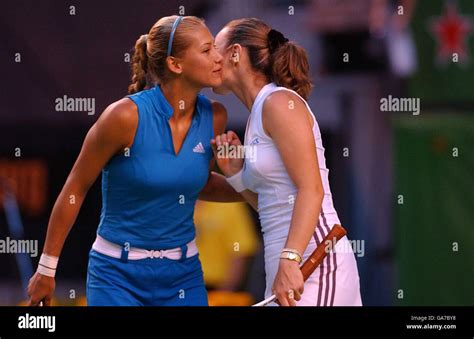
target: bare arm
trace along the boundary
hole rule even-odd
[[[135,105],[128,99],[123,99],[107,108],[88,132],[79,155],[53,208],[49,222],[44,249],[44,253],[54,256],[59,256],[66,238],[76,219],[86,194],[107,162],[116,154],[122,151],[125,147],[130,146],[133,139],[138,121]]]
[[[303,254],[314,232],[319,215],[324,195],[312,128],[313,121],[304,103],[295,95],[287,91],[279,91],[272,94],[266,99],[263,109],[263,126],[265,131],[274,141],[278,149],[287,171],[297,190],[289,232],[286,242],[285,248],[295,249]],[[273,285],[273,289],[282,305],[294,305],[294,300],[287,295],[289,290],[294,291],[296,301],[300,298],[299,294],[303,292],[304,281],[297,262],[282,259],[279,263],[279,269]],[[287,108],[294,106],[293,110]],[[290,106],[290,100],[294,105]]]
[[[109,159],[127,147],[131,146],[138,122],[138,116],[136,106],[128,99],[123,99],[108,107],[88,132],[79,155],[53,208],[49,222],[43,253],[50,256],[59,257],[67,237],[76,219],[87,192],[96,179],[98,175]],[[30,280],[28,288],[29,306],[39,305],[42,300],[45,306],[49,306],[55,287],[55,279],[36,272]]]
[[[244,197],[246,202],[257,212],[258,212],[258,194],[254,192],[249,190],[246,190],[240,193],[243,197]]]
[[[258,195],[250,190],[246,190],[239,193],[234,190],[228,183],[223,175],[216,172],[211,171],[210,176],[206,185],[199,195],[199,200],[215,202],[236,202],[245,201],[256,211],[258,211]]]
[[[285,91],[279,91],[271,95],[266,101],[263,108],[263,123],[265,131],[275,142],[289,175],[296,187],[297,193],[288,238],[285,246],[296,249],[301,253],[304,252],[314,232],[320,211],[324,194],[320,173],[313,133],[311,116],[303,102],[292,93]],[[288,110],[290,99],[294,104],[294,110]]]
[[[206,185],[199,195],[199,200],[219,202],[235,202],[246,201],[257,211],[257,195],[253,192],[247,190],[241,193],[236,192],[227,182],[224,176],[218,173],[211,171]],[[227,120],[227,112],[224,106],[216,101],[212,103],[214,118],[214,135],[217,136],[221,135],[225,131]],[[215,164],[215,157],[211,162],[210,169],[214,168]]]

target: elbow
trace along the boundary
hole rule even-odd
[[[324,189],[321,185],[307,185],[309,186],[304,186],[299,188],[298,191],[298,195],[304,194],[310,201],[314,201],[321,205],[325,194]]]
[[[71,174],[67,179],[63,187],[62,192],[68,196],[73,195],[77,197],[75,198],[79,198],[84,199],[93,183],[94,182],[86,182],[78,179],[75,175]]]

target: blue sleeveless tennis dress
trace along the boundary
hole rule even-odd
[[[173,113],[173,109],[164,96],[159,86],[128,96],[138,107],[138,124],[132,146],[114,157],[107,163],[102,172],[102,207],[97,235],[117,245],[150,250],[164,250],[180,247],[186,253],[186,244],[195,239],[195,229],[193,221],[194,206],[199,193],[207,183],[212,152],[210,141],[214,136],[213,127],[213,115],[211,103],[204,95],[198,95],[195,109],[190,127],[179,153],[175,154],[169,120]],[[126,250],[120,259],[112,258],[92,249],[89,256],[87,287],[88,305],[207,305],[207,298],[200,261],[197,255],[186,258],[184,254],[180,260],[150,258],[137,260],[127,260]]]

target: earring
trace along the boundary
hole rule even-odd
[[[234,63],[238,63],[239,61],[239,55],[238,53],[234,53],[232,56],[232,59]]]

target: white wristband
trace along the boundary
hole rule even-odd
[[[242,177],[243,177],[243,167],[239,172],[232,176],[231,177],[227,177],[226,180],[234,189],[236,191],[240,193],[241,192],[247,189],[246,188],[244,185]]]
[[[58,257],[50,256],[46,254],[42,254],[38,265],[37,272],[43,275],[51,277],[55,277],[56,270],[59,259]]]

